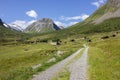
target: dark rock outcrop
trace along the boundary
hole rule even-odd
[[[3,25],[3,22],[1,18],[0,21],[0,25]]]

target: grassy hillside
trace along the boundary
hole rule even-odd
[[[87,24],[84,22],[79,23],[68,28],[58,31],[48,33],[40,34],[41,35],[38,34],[30,39],[34,40],[37,39],[39,38],[40,39],[49,39],[47,40],[52,39],[64,38],[62,39],[67,38],[82,37],[87,36],[89,34],[99,33],[106,32],[116,31],[120,30],[120,25],[119,21],[120,23],[120,18],[114,18],[106,20],[100,24],[94,25],[96,24],[88,24],[90,23]]]
[[[27,39],[36,35],[37,34],[28,34],[20,32],[13,30],[10,29],[0,25],[0,45],[6,45],[13,44],[24,43]]]
[[[105,15],[103,14],[107,12],[106,8],[107,10],[107,5],[104,5],[102,6],[97,10],[88,18],[84,21],[87,22],[91,22],[100,17],[103,15]]]
[[[120,9],[120,7],[114,7],[116,6],[112,7],[114,6],[110,6],[106,4],[104,5],[103,5],[98,9],[91,15],[89,15],[91,16],[87,18],[84,22],[88,23],[92,23],[97,19],[101,17],[105,14],[110,12],[114,12],[119,9]]]
[[[10,29],[5,27],[1,25],[0,26],[0,36],[1,38],[6,37],[10,37],[15,36],[19,33],[16,31],[10,30]]]
[[[0,42],[2,43],[3,42],[7,42],[16,40],[21,38],[24,34],[23,33],[12,30],[10,30],[10,29],[3,26],[0,26]]]

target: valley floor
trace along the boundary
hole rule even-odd
[[[61,40],[62,41],[61,45],[54,46],[47,42],[34,44],[35,43],[31,44],[5,45],[0,45],[0,80],[48,80],[96,80],[119,80],[120,78],[120,32],[114,36],[112,35],[116,32],[109,32],[104,33],[100,33],[85,35],[92,41],[87,43],[87,39],[86,41],[83,36],[78,37],[78,36],[65,39]],[[105,39],[101,39],[101,37],[106,37],[104,36],[108,36],[109,37]],[[55,61],[48,63],[50,59],[54,60],[55,58]],[[87,44],[89,47],[89,51],[88,49]],[[84,48],[81,47],[85,46],[84,47]],[[75,41],[70,41],[73,40]],[[84,44],[85,44],[87,45],[83,45]],[[60,55],[57,54],[59,53]],[[32,68],[35,67],[34,69]]]

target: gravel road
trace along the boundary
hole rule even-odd
[[[60,69],[61,71],[62,67],[63,69],[67,62],[68,62],[72,59],[77,55],[78,55],[83,48],[81,49],[80,49],[72,55],[58,63],[46,70],[42,72],[37,74],[38,75],[32,75],[34,76],[32,80],[51,80],[59,71]],[[73,80],[77,80],[75,79],[70,79]],[[85,52],[84,55],[86,54]],[[83,56],[83,58],[84,58],[84,57]],[[84,60],[83,59],[83,61],[84,61]],[[84,64],[85,64],[85,63],[84,62]],[[78,65],[77,66],[78,68]],[[75,68],[75,70],[76,70],[76,69]],[[84,69],[83,70],[84,72]]]
[[[69,70],[71,74],[70,75],[70,79],[68,80],[87,80],[87,59],[88,47],[86,47],[81,57],[77,60],[69,65]]]

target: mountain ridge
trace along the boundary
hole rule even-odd
[[[27,33],[32,32],[40,32],[41,33],[54,31],[59,30],[63,29],[62,28],[58,26],[54,23],[52,19],[47,18],[43,18],[40,20],[38,20],[27,27],[24,31],[25,32],[29,32]]]

